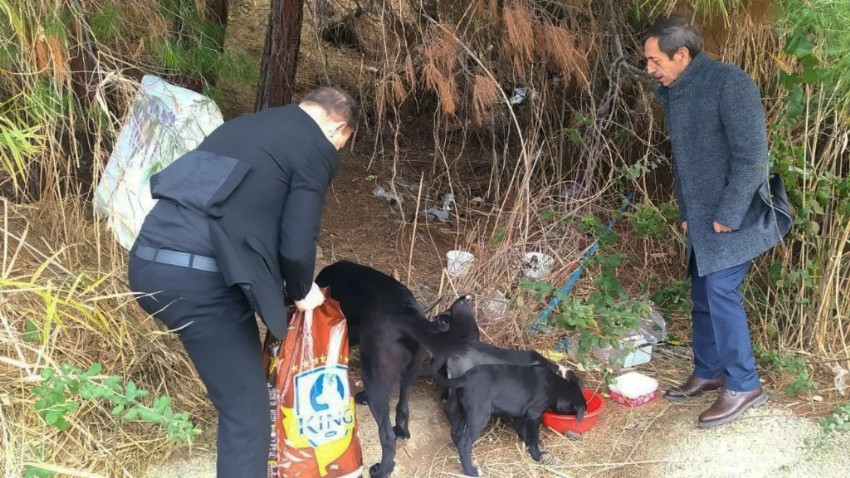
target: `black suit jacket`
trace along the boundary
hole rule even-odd
[[[232,119],[218,127],[193,151],[181,157],[150,179],[152,197],[174,201],[208,215],[211,238],[219,266],[228,284],[241,286],[247,297],[274,335],[282,340],[288,323],[283,288],[293,301],[304,298],[313,282],[317,238],[327,189],[339,166],[337,151],[324,135],[317,123],[296,105],[291,104]]]

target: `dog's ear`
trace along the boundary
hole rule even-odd
[[[443,317],[438,316],[433,322],[435,328],[437,332],[442,333],[448,332],[450,330],[451,326],[450,322]]]
[[[582,404],[578,406],[577,405],[575,414],[576,416],[576,421],[580,423],[582,421],[586,411],[586,404]]]
[[[565,375],[565,379],[570,382],[575,383],[580,389],[584,389],[584,383],[582,379],[572,370],[568,369]]]
[[[578,385],[579,389],[584,389],[584,384],[580,377],[570,368],[562,364],[554,362],[550,362],[554,365],[555,371],[559,376],[568,382]]]
[[[449,310],[454,310],[461,307],[464,308],[472,307],[474,298],[472,294],[463,294],[458,296],[458,297],[451,305]]]
[[[443,311],[435,316],[433,320],[435,327],[442,330],[443,332],[448,331],[451,325],[451,318],[452,316],[451,311]]]

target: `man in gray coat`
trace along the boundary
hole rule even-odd
[[[771,204],[768,182],[768,150],[764,112],[759,91],[751,78],[738,67],[712,60],[702,52],[702,39],[698,30],[683,17],[676,16],[659,19],[645,35],[646,70],[662,83],[655,93],[664,107],[671,142],[681,226],[687,237],[688,251],[687,271],[692,281],[694,370],[686,382],[667,391],[665,398],[681,401],[711,390],[723,389],[717,401],[698,417],[699,427],[710,427],[732,422],[748,409],[763,404],[767,398],[757,375],[740,287],[752,260],[778,243],[784,233],[778,226]]]

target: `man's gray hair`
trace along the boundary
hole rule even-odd
[[[359,112],[356,101],[344,90],[338,87],[332,86],[323,86],[314,89],[301,99],[300,104],[309,103],[315,104],[325,110],[328,114],[336,117],[345,122],[347,126],[353,130],[357,128]]]
[[[701,34],[697,27],[691,24],[685,15],[677,14],[666,17],[659,18],[649,28],[644,36],[644,42],[650,38],[654,37],[658,38],[660,50],[666,54],[671,59],[681,46],[687,48],[692,59],[702,51],[703,43]]]

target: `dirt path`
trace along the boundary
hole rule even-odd
[[[542,449],[551,453],[557,463],[549,465],[536,464],[520,447],[512,430],[500,424],[491,425],[475,446],[474,461],[487,477],[710,477],[846,477],[850,469],[849,438],[845,437],[824,445],[817,443],[821,430],[814,421],[798,417],[780,405],[769,403],[749,413],[735,423],[712,430],[702,430],[695,427],[696,416],[711,402],[709,398],[693,404],[676,404],[660,401],[632,411],[610,401],[599,423],[578,442],[565,439],[548,430],[542,432]],[[395,477],[432,477],[463,476],[456,453],[449,437],[448,427],[432,385],[421,382],[415,385],[411,400],[411,439],[398,444]],[[150,470],[149,477],[175,478],[180,477],[214,478],[214,454],[201,453],[188,460],[181,460]],[[358,427],[367,467],[381,456],[375,426],[367,407],[357,406]],[[816,442],[810,446],[806,444],[808,438]]]

